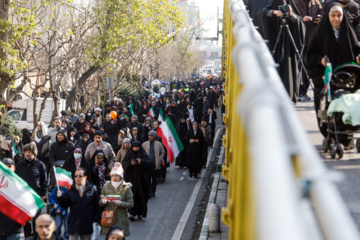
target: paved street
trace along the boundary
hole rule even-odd
[[[339,171],[344,174],[344,179],[337,184],[345,202],[360,231],[360,206],[359,202],[360,196],[360,177],[359,173],[360,169],[360,154],[357,154],[356,149],[349,150],[345,150],[344,156],[341,160],[335,159],[331,159],[329,153],[323,153],[321,149],[323,137],[320,133],[316,124],[314,105],[313,101],[309,101],[305,102],[301,102],[297,103],[296,108],[298,114],[301,119],[311,141],[318,150],[322,157],[327,167],[331,170]],[[309,94],[309,96],[313,97],[313,93],[312,90]]]

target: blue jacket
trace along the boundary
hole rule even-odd
[[[68,210],[67,208],[65,209],[61,207],[58,203],[58,199],[57,194],[58,188],[56,185],[55,187],[52,191],[50,197],[50,201],[51,205],[53,205],[57,204],[57,206],[55,210],[60,210],[61,212],[60,214],[64,216],[67,216],[68,214]],[[60,191],[61,190],[63,195],[64,195],[67,189],[63,187],[60,187]]]
[[[61,207],[65,209],[70,207],[70,213],[68,219],[68,228],[69,234],[75,234],[79,225],[79,235],[87,235],[93,233],[93,222],[100,222],[101,215],[99,203],[99,194],[96,188],[92,183],[86,182],[85,190],[81,198],[80,195],[74,184],[71,189],[65,192],[58,200]]]

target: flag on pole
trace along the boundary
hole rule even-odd
[[[158,121],[164,122],[162,121],[164,121],[163,114],[163,110],[164,109],[160,108],[158,119]]]
[[[130,103],[128,107],[130,108],[129,112],[133,115],[134,115],[133,107],[133,103],[131,103],[131,105]]]
[[[332,76],[332,65],[331,63],[327,63],[326,66],[324,76],[324,85],[327,92],[328,100],[331,101],[330,88],[330,84]]]
[[[171,121],[170,118],[166,118],[160,125],[157,131],[157,135],[162,138],[162,142],[167,150],[168,159],[169,159],[172,164],[174,160],[183,149],[183,146],[180,139],[179,138]]]
[[[33,218],[40,209],[45,206],[44,202],[38,194],[21,178],[16,174],[11,171],[7,166],[0,161],[0,212],[22,225],[25,225],[29,220]]]
[[[69,189],[71,189],[72,183],[73,185],[73,180],[71,174],[71,172],[69,172],[61,168],[56,168],[55,166],[55,178],[58,186],[61,187],[65,187]]]
[[[155,113],[153,107],[149,110],[148,114],[153,120],[155,116]]]

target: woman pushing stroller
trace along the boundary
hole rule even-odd
[[[334,68],[344,63],[353,62],[360,64],[359,56],[360,52],[360,47],[354,31],[349,22],[341,4],[336,2],[333,2],[328,5],[324,11],[324,16],[312,38],[309,43],[305,59],[305,63],[308,73],[314,84],[314,101],[317,120],[320,131],[325,138],[327,137],[327,124],[321,121],[318,115],[320,105],[320,101],[324,87],[324,82],[323,78],[327,61],[324,59],[328,58]]]

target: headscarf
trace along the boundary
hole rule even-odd
[[[150,117],[146,117],[144,123],[143,124],[144,128],[146,126],[146,122],[147,120],[150,121],[150,128],[153,129],[153,121]]]
[[[83,133],[90,134],[91,130],[91,129],[90,123],[84,123],[83,127],[81,132]],[[87,126],[89,126],[90,127],[88,132],[85,128]]]
[[[81,163],[82,157],[78,158],[80,159],[73,158],[75,159],[75,164],[77,170],[79,168]],[[74,150],[74,154],[76,151],[80,151],[81,155],[82,153],[82,149],[81,148],[77,148]]]
[[[105,156],[103,151],[101,151],[96,154],[96,157],[102,155],[104,159],[102,164],[98,164],[98,174],[99,180],[100,188],[101,190],[104,185],[106,181],[105,177],[106,167],[105,160]]]

